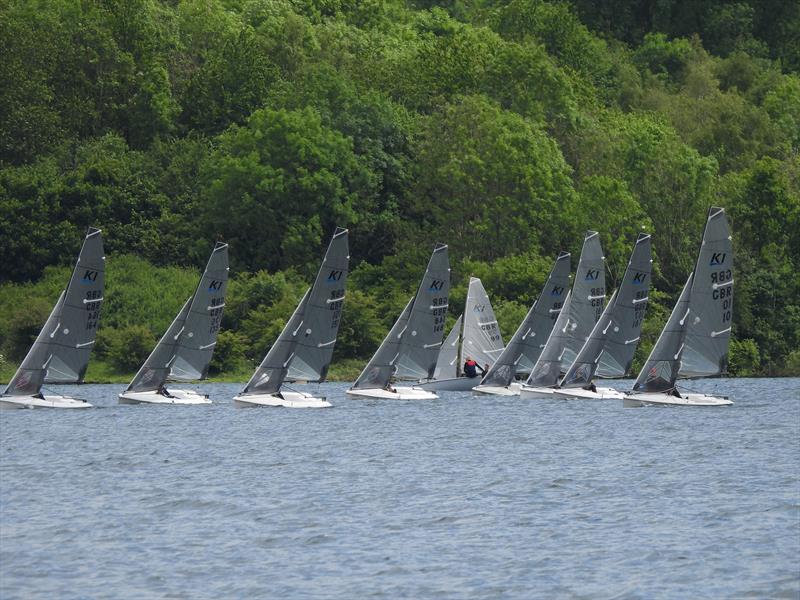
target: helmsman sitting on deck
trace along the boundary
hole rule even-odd
[[[463,371],[465,376],[469,378],[474,378],[478,376],[477,370],[480,370],[482,376],[486,373],[485,369],[480,366],[475,360],[468,356],[463,366]]]

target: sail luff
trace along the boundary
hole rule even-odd
[[[126,391],[152,391],[157,390],[167,381],[172,364],[175,358],[175,353],[178,341],[184,330],[184,325],[193,296],[190,296],[186,301],[172,322],[132,380]]]
[[[554,387],[558,382],[560,375],[562,361],[565,353],[566,343],[569,338],[569,333],[571,321],[571,291],[568,290],[565,301],[543,350],[533,368],[527,380],[525,385],[548,387]]]
[[[49,316],[31,347],[4,391],[3,395],[12,396],[31,396],[39,393],[44,382],[47,368],[52,358],[52,341],[60,325],[60,314],[62,310],[66,291],[62,291]]]
[[[279,391],[288,373],[290,363],[293,357],[301,331],[304,326],[304,317],[310,293],[310,287],[305,293],[274,343],[243,389],[240,395],[255,394],[273,394]]]
[[[406,333],[409,318],[411,313],[414,297],[412,296],[378,348],[353,385],[353,389],[382,389],[388,385],[394,372],[397,358],[400,352],[402,336]]]
[[[444,341],[439,352],[434,373],[434,378],[438,380],[442,379],[458,377],[459,363],[459,350],[461,335],[462,317],[460,314],[453,327]]]
[[[531,369],[538,359],[562,309],[569,281],[570,263],[570,254],[562,252],[556,260],[539,295],[501,354],[482,379],[481,385],[506,387],[513,381],[521,361],[528,361]]]
[[[668,392],[672,390],[678,377],[679,365],[684,345],[689,308],[689,300],[693,274],[690,274],[674,307],[666,323],[642,368],[633,386],[633,392]]]

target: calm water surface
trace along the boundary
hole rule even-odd
[[[336,406],[328,410],[234,409],[229,399],[241,386],[224,384],[201,385],[215,402],[212,406],[170,407],[117,406],[116,395],[124,386],[86,385],[77,390],[98,408],[85,411],[0,411],[0,597],[5,598],[655,598],[800,598],[800,379],[697,381],[692,388],[731,394],[737,401],[731,409],[622,409],[621,402],[525,401],[444,393],[439,401],[399,402],[346,399],[342,383],[321,386]]]

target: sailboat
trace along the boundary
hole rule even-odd
[[[336,228],[312,287],[308,289],[273,345],[241,392],[233,398],[235,406],[240,408],[259,407],[317,408],[332,406],[325,397],[289,389],[284,384],[288,380],[321,382],[325,380],[332,357],[337,336],[345,297],[349,260],[348,229]]]
[[[520,385],[514,382],[519,363],[526,358],[532,366],[537,361],[563,307],[568,291],[570,268],[570,254],[562,251],[556,260],[540,294],[517,329],[498,359],[489,369],[478,386],[473,388],[473,393],[480,395],[493,395],[514,396],[519,394]]]
[[[600,374],[601,365],[604,376],[624,377],[630,369],[639,340],[648,300],[652,266],[651,235],[640,233],[636,241],[620,286],[612,296],[586,342],[553,393],[555,397],[578,399],[599,399],[622,398],[622,393],[612,388],[595,386],[593,379]],[[538,389],[533,392],[542,394],[544,390]]]
[[[487,293],[480,279],[471,276],[469,283],[464,313],[457,321],[456,325],[461,325],[461,330],[453,329],[439,351],[440,355],[444,354],[444,362],[441,356],[437,363],[446,362],[453,367],[448,376],[443,377],[434,370],[434,380],[420,381],[417,386],[424,389],[442,391],[467,391],[480,383],[480,379],[466,377],[461,371],[461,365],[467,357],[472,357],[480,366],[492,365],[503,351],[504,345],[497,320]],[[454,338],[461,341],[456,346],[455,359],[450,355]]]
[[[32,346],[4,391],[0,396],[0,408],[81,408],[92,407],[87,401],[59,395],[43,395],[41,390],[44,383],[81,383],[85,375],[91,350],[94,344],[103,299],[104,277],[104,260],[101,230],[89,227],[67,287],[60,295],[45,324]]]
[[[436,244],[416,295],[410,299],[384,340],[351,388],[347,392],[348,396],[359,398],[392,399],[437,399],[436,393],[416,386],[392,386],[392,377],[398,374],[407,380],[432,379],[435,371],[439,351],[442,341],[447,311],[450,280],[450,270],[447,246],[443,244]]]
[[[189,381],[205,378],[211,361],[223,313],[228,277],[228,245],[217,241],[196,291],[186,301],[171,324],[126,389],[118,397],[120,404],[210,404],[208,396],[192,390],[167,388],[166,381]]]
[[[690,275],[670,316],[637,379],[631,392],[625,395],[623,404],[627,407],[653,406],[725,406],[734,404],[728,397],[696,393],[679,392],[676,387],[676,379],[720,376],[726,369],[732,319],[734,272],[734,260],[731,235],[723,207],[712,207],[709,211],[695,268]]]

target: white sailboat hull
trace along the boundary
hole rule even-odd
[[[477,386],[472,390],[474,395],[491,395],[511,397],[517,396],[520,394],[521,384],[513,381],[508,387],[481,385]]]
[[[640,393],[624,395],[623,407],[664,406],[697,406],[702,407],[729,406],[733,404],[733,401],[725,397],[721,397],[703,394],[682,394],[682,398],[663,393]]]
[[[520,391],[520,399],[550,399],[554,398],[555,388],[539,387],[523,385]]]
[[[391,391],[382,388],[364,389],[349,389],[346,393],[349,397],[358,398],[384,399],[401,400],[423,400],[438,399],[437,395],[430,391],[416,387],[404,387],[396,386]]]
[[[164,396],[157,391],[143,391],[139,392],[127,391],[119,394],[119,404],[134,405],[138,404],[181,405],[188,405],[211,404],[211,401],[206,394],[201,394],[192,390],[171,389],[167,390],[171,397]]]
[[[431,391],[467,391],[471,390],[481,382],[479,377],[470,378],[468,377],[456,377],[443,379],[426,381],[415,384],[415,387]]]
[[[30,396],[0,396],[0,409],[16,409],[39,408],[62,409],[91,408],[91,404],[83,400],[63,396],[53,395],[44,397]]]
[[[331,403],[327,401],[325,397],[316,397],[312,395],[294,391],[281,391],[274,394],[241,394],[234,397],[233,400],[235,407],[240,408],[273,407],[296,408],[319,408],[332,407]]]
[[[553,390],[553,397],[556,398],[578,400],[597,400],[620,399],[624,398],[624,393],[612,388],[604,387],[597,387],[597,392],[580,388],[571,388],[557,389]]]

